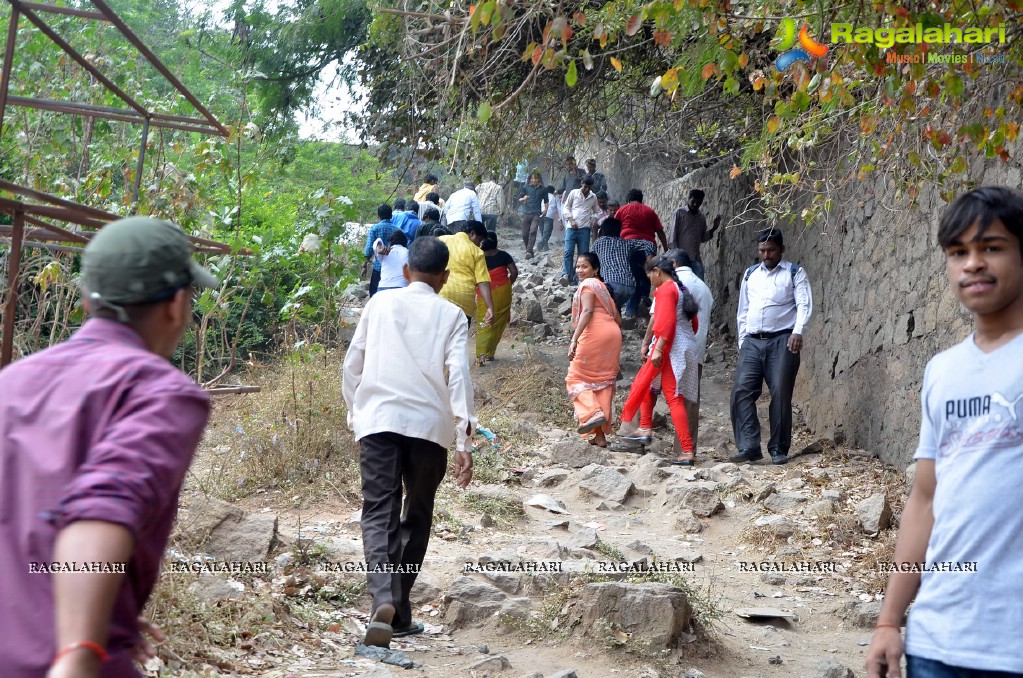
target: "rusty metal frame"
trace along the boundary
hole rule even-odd
[[[5,0],[12,6],[0,77],[0,136],[8,105],[142,124],[142,133],[133,192],[133,201],[137,204],[150,127],[166,128],[228,137],[230,133],[203,104],[197,99],[103,0],[90,0],[96,11],[18,0]],[[40,248],[52,251],[78,253],[98,230],[119,216],[0,179],[0,193],[13,194],[15,198],[0,196],[0,212],[12,215],[12,225],[0,225],[0,242],[10,240],[11,248],[8,262],[0,353],[0,369],[10,363],[13,351],[13,336],[18,297],[18,280],[22,250],[26,247]],[[55,31],[43,17],[48,14],[75,17],[112,24],[167,81],[191,104],[201,117],[173,115],[149,110],[121,89]],[[10,80],[19,24],[23,16],[70,57],[125,103],[127,109],[9,95]],[[218,254],[250,254],[246,251],[235,252],[230,245],[195,236],[189,236],[196,252]],[[79,227],[72,230],[55,225],[52,220]],[[26,223],[36,228],[26,229]]]

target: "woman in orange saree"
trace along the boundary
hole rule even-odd
[[[578,432],[584,435],[595,434],[589,443],[601,447],[607,447],[606,434],[611,432],[612,416],[612,403],[622,344],[621,317],[608,289],[600,277],[600,260],[594,253],[585,253],[578,257],[575,270],[580,282],[573,299],[572,310],[572,322],[574,329],[568,355],[570,362],[566,383],[568,393],[573,401],[576,419],[579,423]]]

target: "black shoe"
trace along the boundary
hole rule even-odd
[[[772,464],[777,465],[783,465],[788,463],[789,459],[788,454],[772,454]]]
[[[758,450],[746,450],[744,451],[740,451],[739,454],[729,457],[729,461],[733,463],[739,463],[748,462],[752,463],[758,461],[763,458],[763,454]]]

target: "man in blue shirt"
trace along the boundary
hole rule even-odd
[[[392,221],[392,207],[386,203],[380,205],[377,210],[378,219],[382,220],[370,228],[364,251],[365,262],[362,268],[362,275],[366,274],[369,262],[373,261],[373,265],[369,288],[371,298],[376,293],[379,285],[381,273],[381,261],[373,256],[373,244],[378,237],[385,242],[389,242],[390,235],[396,228]]]
[[[410,245],[414,239],[422,222],[419,216],[419,204],[413,200],[406,202],[405,211],[400,222],[396,214],[393,220],[396,226],[404,232]]]

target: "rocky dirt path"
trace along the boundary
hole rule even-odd
[[[283,659],[269,675],[422,676],[660,676],[844,678],[860,674],[884,579],[876,563],[891,556],[891,515],[899,510],[907,489],[904,476],[862,451],[841,448],[798,430],[789,466],[728,464],[731,433],[726,409],[735,353],[720,339],[712,344],[705,374],[697,468],[685,469],[668,464],[670,429],[660,427],[657,442],[645,451],[600,451],[534,413],[508,410],[480,423],[517,432],[512,450],[498,437],[496,454],[516,459],[516,465],[481,474],[465,495],[446,487],[441,493],[430,551],[413,598],[427,632],[392,643],[417,665],[413,674],[351,654],[364,622],[368,599],[340,611],[334,634],[300,659]],[[521,267],[514,326],[498,352],[498,361],[474,370],[477,385],[485,392],[540,366],[555,380],[563,379],[568,338],[565,307],[571,292],[557,283],[561,255],[525,260],[510,246]],[[340,501],[279,512],[279,532],[292,552],[307,534],[335,561],[362,559],[357,505]],[[617,400],[619,404],[637,367],[641,329],[626,332],[624,371]],[[275,504],[268,496],[253,497],[244,505],[258,514]],[[685,612],[687,595],[705,624],[694,630]],[[748,619],[736,612],[762,608],[766,619]],[[633,571],[644,562],[658,572]],[[466,563],[491,571],[465,572]]]

